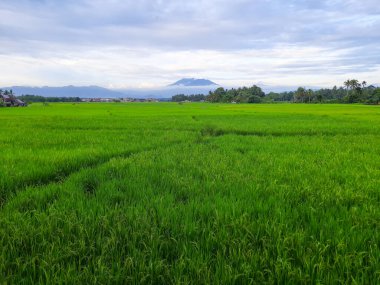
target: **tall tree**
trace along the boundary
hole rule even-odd
[[[351,80],[350,81],[350,85],[352,90],[354,90],[360,87],[361,87],[361,85],[357,79],[353,79]]]
[[[349,79],[344,82],[344,86],[346,87],[346,96],[348,96],[349,89],[351,86],[351,80]]]
[[[306,90],[304,87],[299,87],[296,92],[295,91],[294,98],[295,102],[302,102],[302,103],[304,102],[306,97],[307,97]]]
[[[307,91],[307,95],[309,103],[311,103],[311,101],[313,94],[313,90],[309,89]]]

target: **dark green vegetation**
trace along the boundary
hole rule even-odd
[[[266,94],[257,86],[227,89],[220,87],[214,91],[210,91],[208,95],[191,95],[187,96],[182,94],[176,95],[172,97],[172,101],[176,102],[187,101],[197,102],[202,100],[214,103],[229,103],[233,102],[238,103],[260,103],[283,102],[306,103],[361,103],[378,105],[380,101],[380,88],[370,85],[368,87],[366,82],[358,83],[360,82],[355,79],[344,81],[344,87],[337,88],[335,85],[332,89],[327,89],[313,90],[300,87],[295,91],[278,93],[272,92]]]
[[[175,102],[181,102],[185,101],[198,102],[205,101],[207,97],[206,95],[201,94],[187,95],[183,94],[180,94],[172,96],[172,101]]]
[[[47,97],[35,95],[22,95],[17,97],[23,101],[28,103],[39,102],[81,102],[81,99],[78,97]]]
[[[159,103],[155,104],[51,104],[47,106],[36,104],[26,108],[0,108],[0,204],[0,283],[10,284],[53,283],[170,284],[174,283],[223,284],[311,284],[380,284],[380,109],[376,106],[355,105],[275,104],[268,105],[188,104]]]

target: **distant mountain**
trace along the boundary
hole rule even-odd
[[[180,80],[179,80],[174,83],[169,85],[169,86],[186,87],[194,87],[211,86],[216,86],[217,84],[207,79],[202,79],[188,78],[184,78]]]
[[[195,86],[181,86],[174,85],[170,86],[157,88],[142,88],[114,89],[112,90],[97,86],[75,86],[53,87],[46,86],[42,87],[13,86],[11,87],[0,87],[0,89],[5,90],[11,89],[16,96],[27,95],[37,95],[47,97],[69,97],[92,98],[123,98],[127,97],[134,98],[170,98],[174,95],[181,94],[189,95],[194,94],[207,94],[211,91],[215,90],[219,85]]]
[[[111,90],[97,86],[75,86],[53,87],[49,87],[47,86],[41,87],[12,86],[14,87],[5,87],[0,89],[6,90],[11,89],[16,96],[25,95],[38,95],[46,97],[65,97],[98,98],[114,98],[123,97],[126,95],[120,92]]]

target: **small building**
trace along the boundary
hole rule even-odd
[[[2,101],[5,107],[11,107],[12,105],[12,98],[8,95],[2,94],[4,95],[0,95],[0,99],[2,99]]]
[[[159,102],[157,99],[153,98],[149,98],[145,99],[145,102]]]
[[[6,94],[0,94],[0,101],[2,101],[4,106],[7,107],[16,107],[23,106],[21,107],[27,106],[27,104],[21,100],[18,99],[14,96]]]
[[[14,101],[14,106],[20,107],[24,107],[28,105],[24,102],[18,99],[17,99],[15,100]]]

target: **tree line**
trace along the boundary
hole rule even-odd
[[[46,102],[50,103],[57,102],[81,102],[81,101],[80,97],[47,97],[36,95],[23,95],[16,97],[23,101],[26,102],[30,103],[39,102]]]
[[[224,103],[259,103],[282,102],[305,103],[355,103],[376,104],[380,104],[380,89],[372,85],[368,86],[367,85],[366,81],[360,82],[356,79],[349,79],[343,83],[342,87],[325,88],[317,90],[308,89],[304,87],[299,87],[297,90],[288,92],[272,92],[265,94],[260,87],[256,86],[227,89],[220,87],[213,91],[210,91],[208,95],[188,95],[180,94],[172,97],[172,101],[177,102],[189,101],[194,102],[200,101]]]
[[[36,102],[48,103],[59,102],[81,102],[81,99],[78,97],[47,97],[36,95],[27,95],[15,96],[15,95],[12,90],[1,90],[0,88],[0,107],[2,107],[6,105],[4,101],[3,96],[4,95],[8,98],[9,98],[13,101],[17,100],[17,99],[22,101],[28,103],[28,104]]]
[[[175,102],[191,101],[192,102],[201,102],[206,100],[206,95],[202,94],[187,95],[183,94],[179,94],[172,96],[172,101]]]

